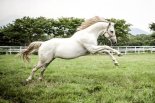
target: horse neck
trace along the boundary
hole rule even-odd
[[[100,22],[96,23],[86,29],[89,33],[93,35],[97,38],[100,36],[98,35],[100,35],[105,31],[107,26],[108,26],[108,23],[104,22]]]

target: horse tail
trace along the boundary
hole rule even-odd
[[[24,60],[28,62],[30,61],[30,59],[28,55],[29,55],[33,52],[36,51],[38,51],[39,47],[41,46],[43,42],[39,41],[35,41],[35,42],[30,43],[28,47],[26,48],[27,49],[22,52],[21,51],[21,55],[23,59]]]

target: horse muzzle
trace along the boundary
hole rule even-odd
[[[115,37],[111,37],[113,38],[110,38],[110,40],[114,46],[115,45],[117,44],[117,39]]]

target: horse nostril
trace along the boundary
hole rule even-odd
[[[113,41],[113,44],[116,45],[118,43],[115,41]]]

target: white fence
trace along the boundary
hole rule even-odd
[[[148,52],[152,53],[155,52],[155,46],[113,46],[114,49],[116,49],[122,53],[126,54],[131,53],[143,53]]]
[[[141,53],[150,52],[151,53],[155,52],[155,46],[113,46],[114,49],[116,49],[122,53],[126,54],[131,53]],[[3,54],[7,54],[18,53],[22,51],[27,47],[25,46],[0,46],[0,53]]]
[[[3,54],[9,54],[22,52],[26,47],[27,46],[0,46],[0,53]]]

